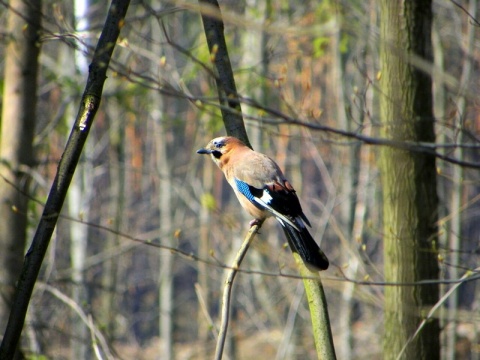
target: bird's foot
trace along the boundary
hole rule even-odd
[[[249,222],[250,227],[252,227],[256,225],[258,225],[260,228],[263,222],[263,220],[258,219],[254,219]]]

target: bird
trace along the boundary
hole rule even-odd
[[[262,224],[265,219],[272,216],[279,222],[285,234],[292,251],[298,253],[306,266],[312,271],[326,270],[329,266],[329,260],[308,231],[307,226],[312,226],[303,212],[300,202],[295,190],[286,178],[277,163],[265,154],[254,151],[237,138],[230,136],[223,136],[212,139],[204,148],[199,149],[196,153],[210,155],[215,164],[222,170],[228,183],[233,189],[241,205],[254,219],[251,224]]]

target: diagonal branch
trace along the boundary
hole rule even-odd
[[[98,110],[109,63],[129,5],[130,0],[112,0],[110,8],[89,69],[89,75],[77,117],[58,167],[56,176],[50,191],[43,213],[32,242],[31,246],[26,255],[18,283],[7,326],[0,349],[0,359],[13,359],[22,330],[31,296],[46,252],[60,213],[70,184],[96,113]]]
[[[425,326],[430,320],[434,318],[434,314],[459,287],[469,278],[480,271],[480,268],[475,268],[477,269],[467,271],[460,279],[460,281],[450,288],[435,305],[431,308],[426,317],[422,320],[414,334],[410,337],[401,350],[398,355],[396,359],[399,360],[401,359],[407,347],[417,336],[421,332]],[[447,319],[450,321],[453,319]]]
[[[318,357],[319,360],[335,360],[336,356],[329,316],[327,303],[321,280],[319,273],[310,271],[304,264],[301,258],[297,253],[293,253],[297,266],[302,277],[308,301],[310,311],[310,315],[312,323],[313,335]]]
[[[214,65],[214,70],[220,104],[224,105],[221,109],[223,121],[228,135],[234,136],[240,139],[251,148],[241,113],[240,102],[236,87],[232,69],[225,40],[223,20],[221,18],[220,8],[217,0],[199,0],[199,3],[218,12],[219,16],[208,15],[202,12],[201,15],[207,40],[212,62]]]
[[[43,283],[38,283],[36,289],[37,290],[47,291],[48,292],[72,309],[74,313],[76,313],[80,321],[84,323],[90,330],[91,333],[92,345],[96,354],[100,354],[100,350],[99,345],[108,360],[113,360],[114,358],[113,354],[110,351],[107,341],[104,336],[99,329],[93,322],[91,315],[85,313],[79,304],[56,288],[47,284]],[[97,355],[97,358],[101,358],[101,356]]]
[[[217,341],[215,356],[215,360],[219,360],[222,359],[226,336],[228,327],[230,311],[231,293],[234,279],[239,269],[239,267],[253,239],[259,230],[262,224],[260,223],[251,227],[240,248],[232,264],[225,281],[224,291],[222,300],[221,319],[221,324],[219,334]]]

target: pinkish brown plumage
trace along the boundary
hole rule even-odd
[[[210,141],[205,148],[198,150],[198,154],[210,154],[213,160],[223,172],[227,180],[233,189],[240,203],[245,210],[258,221],[262,221],[270,216],[274,216],[282,226],[292,250],[300,255],[307,266],[321,270],[327,269],[329,265],[328,259],[308,232],[306,225],[310,226],[309,221],[303,213],[299,200],[292,186],[285,177],[277,164],[267,156],[251,149],[238,139],[233,137],[219,137]]]

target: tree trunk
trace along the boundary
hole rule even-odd
[[[165,118],[156,119],[157,135],[157,157],[158,170],[160,177],[159,204],[160,212],[160,231],[162,238],[162,245],[171,247],[175,247],[173,242],[172,223],[172,194],[173,190],[169,159],[167,149],[167,131],[164,124]],[[160,317],[159,315],[160,336],[163,342],[162,353],[165,359],[173,359],[173,337],[174,285],[173,281],[174,273],[174,269],[173,254],[164,250],[159,253],[160,268],[159,279],[159,297]],[[157,98],[157,105],[164,102]]]
[[[88,228],[83,224],[74,221],[69,224],[70,242],[70,255],[72,271],[72,300],[82,308],[87,302],[87,290],[85,285],[84,270],[87,250]],[[73,218],[80,218],[86,222],[89,218],[89,201],[92,191],[92,177],[93,172],[87,160],[86,162],[78,166],[67,195],[68,214]],[[74,335],[70,340],[72,357],[77,359],[88,358],[88,330],[86,324],[78,320],[76,313],[72,315],[72,331]],[[77,70],[83,75],[88,76],[88,65],[85,57],[82,52],[67,47],[61,68],[65,77],[75,81]],[[75,0],[73,6],[74,14],[72,27],[77,31],[83,31],[87,29],[89,23],[84,19],[88,4],[87,0]],[[72,126],[75,120],[75,110],[74,105],[71,101],[66,108],[66,122],[68,127]]]
[[[380,152],[380,166],[383,190],[384,248],[385,278],[386,282],[405,283],[438,278],[438,267],[435,249],[437,238],[438,199],[436,189],[436,168],[434,157],[423,153],[389,147],[383,147]],[[418,59],[432,62],[431,30],[432,14],[431,0],[410,0],[402,2],[381,0],[381,57],[380,108],[382,127],[382,136],[396,141],[435,142],[431,77],[412,65]],[[385,288],[385,308],[384,359],[395,359],[407,343],[402,359],[439,359],[439,331],[438,320],[431,320],[411,343],[408,343],[422,318],[422,312],[438,300],[438,285],[433,285],[419,286],[389,286]]]
[[[125,131],[126,125],[126,121],[121,112],[119,103],[111,101],[108,105],[108,110],[110,125],[110,144],[109,158],[110,164],[109,171],[110,183],[109,190],[111,198],[116,200],[110,202],[109,209],[109,213],[112,220],[112,227],[114,232],[107,235],[105,246],[103,251],[114,251],[121,245],[119,233],[125,230],[125,212],[127,195],[126,194],[129,190],[126,184],[127,180],[125,167],[126,159],[126,153],[125,149],[127,145]],[[104,290],[101,296],[101,300],[100,310],[97,316],[99,323],[103,324],[106,334],[111,338],[116,338],[119,334],[118,328],[115,322],[115,316],[119,312],[116,293],[118,288],[119,268],[119,262],[114,259],[108,259],[103,263],[102,278],[102,287]]]
[[[200,258],[207,259],[210,255],[211,244],[210,239],[210,228],[212,225],[211,217],[210,213],[212,208],[208,199],[209,194],[213,194],[213,177],[212,175],[215,169],[213,169],[213,162],[206,162],[203,169],[202,178],[203,190],[205,193],[200,210],[199,219],[200,223],[198,252]],[[198,262],[198,283],[202,292],[207,311],[209,311],[212,302],[211,295],[211,284],[208,265],[202,262]],[[206,318],[205,314],[199,306],[197,319],[198,327],[198,341],[201,342],[201,349],[205,348],[209,340],[209,333],[211,324]]]
[[[346,230],[347,237],[352,243],[352,248],[356,248],[356,243],[353,239],[353,228],[355,205],[356,199],[355,192],[355,188],[359,175],[359,167],[363,166],[362,158],[357,161],[339,161],[333,168],[334,174],[334,178],[338,179],[338,186],[337,190],[338,194],[342,194],[344,200],[340,201],[338,214],[340,222]],[[350,131],[352,126],[348,120],[345,108],[344,79],[344,70],[342,62],[342,55],[340,51],[342,16],[336,12],[333,21],[334,32],[331,38],[332,44],[332,81],[337,90],[333,97],[335,104],[334,112],[336,121],[338,127],[345,130]],[[348,359],[352,357],[353,336],[352,329],[352,317],[354,302],[355,283],[351,282],[345,282],[342,292],[342,297],[339,305],[341,310],[336,319],[340,328],[342,329],[342,335],[339,339],[337,348],[339,351],[339,358],[344,359]],[[352,256],[352,251],[342,251],[340,260],[342,264],[349,264],[345,269],[345,273],[348,277],[355,278],[359,263],[358,258]],[[336,156],[339,159],[351,159],[355,158],[354,153],[357,149],[349,146],[335,148]],[[331,6],[339,6],[335,4]]]
[[[151,97],[152,101],[151,116],[153,121],[155,132],[155,143],[157,167],[157,171],[160,177],[158,194],[159,214],[159,228],[161,236],[161,244],[170,247],[175,247],[173,236],[173,212],[172,208],[173,192],[173,186],[171,158],[167,146],[169,134],[169,130],[167,126],[166,105],[166,101],[160,93],[156,92],[152,92]],[[174,359],[173,338],[174,316],[174,258],[171,252],[163,250],[159,252],[159,334],[162,341],[161,350],[162,358],[169,359]],[[161,59],[163,50],[158,44],[162,44],[165,40],[155,18],[152,18],[151,31],[152,44],[150,46],[151,52]],[[158,71],[156,62],[151,62],[151,72],[154,73]],[[160,9],[160,2],[155,2],[154,6]]]
[[[38,57],[40,48],[38,41],[41,17],[41,1],[34,1],[12,0],[9,4],[8,25],[9,41],[5,54],[5,70],[0,147],[0,216],[0,263],[2,267],[0,274],[0,331],[4,331],[6,326],[15,285],[22,267],[26,238],[28,197],[23,193],[28,193],[29,178],[28,173],[34,161],[32,145],[33,141],[36,114]]]

